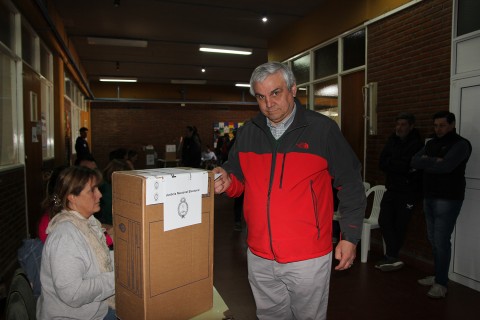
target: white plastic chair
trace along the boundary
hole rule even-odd
[[[370,240],[371,230],[379,228],[378,220],[380,212],[380,204],[386,189],[384,185],[378,185],[368,189],[366,194],[367,199],[371,193],[374,193],[374,198],[372,208],[369,217],[364,219],[362,230],[361,243],[361,263],[367,263],[368,253],[370,249]]]
[[[363,183],[365,190],[366,193],[370,188],[371,187],[370,183],[364,181]]]

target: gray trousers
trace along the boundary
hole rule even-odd
[[[282,264],[275,261],[262,258],[255,255],[248,250],[247,255],[249,280],[256,304],[258,320],[305,320],[309,319],[316,320],[322,320],[326,319],[329,291],[329,287],[332,259],[332,252],[322,257],[302,261]]]

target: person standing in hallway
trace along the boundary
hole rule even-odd
[[[382,199],[380,207],[379,223],[385,243],[386,249],[386,253],[384,259],[375,264],[375,267],[383,271],[391,271],[400,269],[404,266],[404,262],[398,259],[400,250],[403,245],[408,225],[411,218],[416,200],[418,200],[421,189],[421,171],[412,168],[410,164],[412,157],[424,146],[419,133],[415,126],[415,118],[413,114],[402,112],[396,118],[395,132],[389,137],[381,153],[379,164],[381,170],[385,172],[386,178],[385,186],[387,190]]]
[[[180,148],[181,152],[181,156],[182,166],[196,168],[201,168],[201,141],[196,127],[192,126],[186,126],[186,132],[185,136],[181,138],[181,146]]]
[[[470,142],[456,133],[455,124],[455,115],[447,111],[441,111],[433,114],[433,122],[435,134],[433,138],[426,143],[425,147],[418,152],[412,159],[412,167],[423,170],[424,209],[426,221],[428,239],[432,246],[433,251],[435,275],[418,280],[418,284],[431,287],[427,294],[430,298],[445,298],[447,293],[448,274],[451,256],[451,236],[463,203],[466,185],[465,174],[466,165],[471,154],[472,147]]]
[[[75,145],[76,157],[80,159],[86,158],[90,156],[91,156],[89,145],[87,140],[88,130],[86,127],[83,127],[79,129],[79,133],[80,135],[81,136],[77,137]]]
[[[249,282],[255,299],[258,319],[326,319],[332,256],[332,229],[333,209],[332,184],[339,189],[342,237],[335,250],[335,258],[339,260],[336,270],[345,270],[351,267],[356,255],[356,247],[360,238],[366,204],[365,193],[360,172],[360,163],[334,121],[327,117],[297,105],[294,100],[297,89],[294,75],[286,65],[276,62],[270,62],[259,66],[253,71],[250,81],[250,93],[256,97],[260,111],[258,115],[239,128],[227,162],[212,170],[221,176],[215,181],[215,193],[235,197],[244,194],[244,217],[248,229],[247,238],[248,249],[247,254]]]

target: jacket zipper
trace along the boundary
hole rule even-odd
[[[312,198],[312,202],[314,210],[314,215],[317,232],[317,241],[320,237],[320,228],[318,218],[317,199],[313,186],[313,180],[311,180],[310,183],[311,192]]]
[[[275,169],[275,160],[277,156],[278,141],[276,139],[274,142],[274,149],[272,153],[272,164],[271,168],[269,186],[268,190],[267,203],[267,221],[269,234],[269,238],[270,246],[274,259],[275,261],[276,259],[276,255],[274,251],[272,237],[272,233],[270,221],[270,200],[273,182]]]

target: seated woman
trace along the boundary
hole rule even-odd
[[[50,211],[52,218],[49,223],[47,230],[48,235],[42,256],[40,280],[42,284],[42,289],[37,305],[37,319],[115,319],[114,304],[115,285],[113,264],[100,222],[92,215],[99,210],[101,194],[97,187],[102,178],[98,171],[83,167],[71,167],[64,170],[59,174],[51,200]]]

